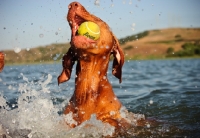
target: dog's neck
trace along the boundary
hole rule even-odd
[[[102,88],[106,80],[107,82],[107,72],[108,68],[109,60],[110,57],[106,56],[98,57],[101,55],[92,55],[82,54],[82,57],[79,58],[77,63],[76,72],[76,76],[75,83],[76,81],[75,93],[76,99],[78,99],[79,100],[75,102],[82,103],[88,101],[86,102],[91,102],[91,100],[95,100],[98,96],[99,95],[98,91],[101,86]]]

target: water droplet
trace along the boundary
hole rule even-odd
[[[55,32],[55,35],[58,35],[58,32]]]
[[[113,116],[111,115],[115,115],[115,111],[110,111],[110,115]]]
[[[56,54],[54,58],[52,59],[57,60],[60,55],[61,54]]]
[[[18,47],[14,47],[14,51],[15,53],[19,53],[21,50],[22,49]]]
[[[15,124],[16,122],[16,120],[14,119],[12,119],[12,123]]]
[[[32,134],[30,132],[28,135],[28,138],[32,138]]]
[[[152,104],[153,104],[153,100],[150,100],[149,103]]]
[[[94,4],[97,6],[100,6],[100,1],[99,0],[95,0]]]
[[[109,49],[109,46],[106,46],[106,49]]]
[[[82,110],[81,114],[85,114],[84,110],[83,112]]]
[[[106,76],[103,76],[103,79],[106,79]]]
[[[30,24],[33,25],[33,23]]]
[[[133,28],[136,24],[134,23],[132,23]]]
[[[150,128],[150,124],[145,125],[148,127],[146,128]]]
[[[7,27],[2,28],[5,30],[6,28]]]
[[[39,37],[42,38],[45,36],[43,34],[39,34]]]
[[[27,51],[31,50],[29,49],[31,48],[26,48]]]
[[[103,56],[103,59],[106,59],[106,56]]]
[[[15,104],[12,104],[13,109],[15,106]]]
[[[6,129],[7,134],[9,134],[9,129]]]
[[[85,134],[82,134],[82,137],[84,138],[85,136]]]
[[[61,31],[61,28],[58,28],[59,31]]]

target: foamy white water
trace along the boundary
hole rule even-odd
[[[19,138],[23,137],[34,138],[46,138],[69,137],[73,138],[88,137],[94,137],[96,138],[113,134],[115,129],[114,127],[107,123],[104,123],[99,120],[97,120],[95,114],[91,116],[90,120],[86,121],[79,126],[75,128],[70,128],[65,122],[71,123],[75,123],[71,114],[65,115],[61,115],[57,113],[63,109],[66,106],[62,104],[58,105],[54,105],[52,100],[51,93],[48,87],[52,80],[52,77],[49,73],[46,77],[40,78],[38,82],[35,82],[24,76],[22,72],[20,75],[22,76],[23,82],[18,84],[18,91],[21,93],[17,100],[17,104],[11,106],[15,109],[11,109],[7,104],[7,102],[3,95],[0,96],[0,136],[7,135],[7,137],[15,137]],[[136,125],[137,120],[145,117],[142,115],[128,114],[128,113],[124,106],[121,110],[121,115],[128,120],[131,124]],[[63,102],[65,103],[69,102],[67,100]],[[71,97],[66,97],[68,99]]]

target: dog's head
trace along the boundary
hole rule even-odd
[[[111,30],[107,24],[99,18],[89,13],[80,3],[76,2],[73,2],[68,5],[69,10],[67,15],[67,19],[69,23],[69,25],[71,29],[72,34],[71,35],[71,41],[73,41],[73,38],[79,35],[77,33],[79,27],[83,22],[90,21],[95,23],[99,26],[100,30],[100,37],[99,39],[95,41],[96,40],[87,39],[88,43],[95,43],[95,44],[97,48],[96,48],[90,49],[92,48],[84,49],[85,50],[90,50],[90,53],[101,54],[106,54],[108,55],[113,54],[114,58],[113,64],[113,68],[112,72],[114,76],[118,78],[120,81],[121,83],[122,79],[122,67],[124,63],[124,56],[123,52],[120,47],[119,43],[117,39],[111,31]],[[75,47],[78,49],[76,46],[77,45],[72,45]],[[101,46],[105,47],[104,49],[99,47],[103,47]],[[70,76],[67,76],[67,78],[70,78]],[[73,44],[75,43],[70,43]]]

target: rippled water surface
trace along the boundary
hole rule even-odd
[[[147,119],[154,120],[158,123],[154,126],[137,127],[134,129],[135,133],[131,136],[134,137],[200,137],[200,59],[189,59],[185,60],[171,60],[139,61],[126,61],[126,62],[123,68],[123,80],[120,85],[118,81],[111,73],[111,67],[108,71],[108,77],[113,86],[115,92],[125,107],[131,112],[139,114],[144,114]],[[56,64],[50,64],[10,66],[6,66],[0,76],[0,92],[1,96],[0,107],[0,124],[9,134],[9,129],[16,129],[18,124],[23,124],[21,120],[16,125],[15,117],[12,113],[18,108],[24,107],[23,108],[18,116],[24,116],[24,118],[29,115],[25,111],[31,105],[19,103],[19,99],[24,95],[22,102],[27,100],[30,103],[35,100],[33,97],[37,97],[37,103],[45,103],[39,108],[47,107],[46,110],[56,110],[50,115],[54,116],[54,114],[60,114],[53,119],[58,120],[63,108],[67,103],[73,92],[74,88],[74,76],[75,68],[71,78],[67,83],[64,83],[59,86],[57,84],[57,77],[61,71],[61,64],[54,63]],[[23,94],[27,92],[35,92],[32,97]],[[87,130],[75,130],[84,132],[95,133],[91,130]],[[22,134],[11,132],[23,138]],[[87,137],[86,134],[81,133],[81,137]],[[1,115],[7,113],[8,117]],[[43,94],[38,96],[38,93],[45,93]],[[34,137],[33,135],[29,135],[29,137]],[[35,128],[38,124],[34,124]],[[36,106],[35,104],[30,107]],[[94,123],[95,121],[89,120]]]

